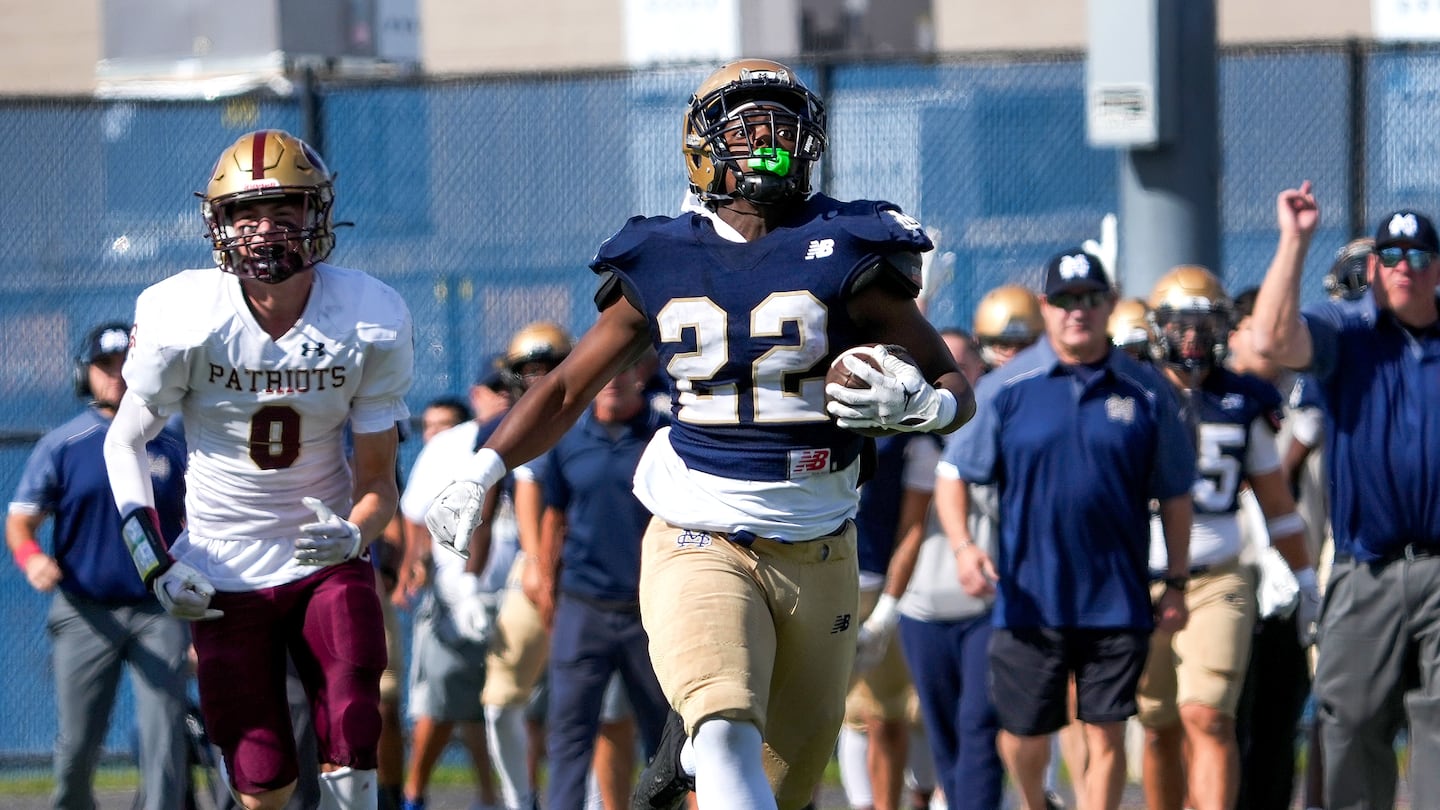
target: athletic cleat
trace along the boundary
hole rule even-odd
[[[631,810],[677,810],[683,806],[687,795],[694,790],[695,782],[693,777],[685,773],[680,763],[680,754],[686,739],[683,720],[673,709],[668,716],[656,754],[641,774],[630,804]]]
[[[1047,810],[1065,810],[1066,805],[1063,798],[1056,791],[1048,790],[1045,793],[1045,803]]]

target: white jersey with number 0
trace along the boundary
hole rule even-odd
[[[176,557],[202,571],[220,590],[245,590],[291,582],[316,570],[293,562],[293,545],[300,525],[315,521],[314,513],[301,503],[302,496],[316,496],[340,516],[350,513],[352,480],[344,443],[346,424],[357,434],[385,431],[409,415],[404,401],[413,377],[412,323],[405,301],[390,287],[361,272],[321,263],[314,267],[314,285],[300,321],[276,341],[254,319],[237,278],[213,268],[183,272],[145,289],[137,302],[134,343],[123,372],[130,391],[157,412],[182,414],[189,453],[186,506],[188,532],[172,549]]]

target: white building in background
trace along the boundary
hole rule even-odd
[[[195,97],[231,93],[261,84],[283,89],[300,64],[352,74],[403,73],[460,74],[610,68],[666,62],[708,61],[746,54],[784,58],[816,53],[874,56],[997,50],[1084,49],[1087,40],[1084,0],[1034,0],[1024,3],[997,3],[992,0],[530,0],[518,4],[491,0],[252,0],[241,5],[227,0],[0,0],[0,95],[176,94]],[[1440,38],[1440,3],[1416,3],[1411,0],[1217,0],[1220,39],[1223,44],[1299,40]]]

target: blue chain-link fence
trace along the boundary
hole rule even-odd
[[[356,224],[342,231],[332,261],[370,271],[402,292],[415,315],[418,371],[409,402],[416,413],[430,397],[463,391],[478,365],[524,323],[546,316],[582,332],[593,320],[593,279],[585,267],[598,244],[633,214],[674,213],[684,190],[679,131],[685,99],[709,70],[695,69],[368,85],[317,84],[305,99],[244,98],[204,103],[1,100],[0,222],[8,247],[0,253],[0,493],[11,494],[34,439],[79,409],[70,387],[71,362],[83,331],[100,320],[129,317],[135,296],[147,283],[210,261],[195,196],[220,150],[246,131],[268,126],[311,136],[338,175],[336,217]],[[892,199],[938,234],[938,285],[928,312],[937,325],[966,325],[981,294],[1002,282],[1037,283],[1042,262],[1056,250],[1097,235],[1103,215],[1116,209],[1118,153],[1085,144],[1082,54],[900,64],[797,65],[808,84],[822,90],[829,105],[831,145],[820,174],[834,196]],[[1353,44],[1223,51],[1221,65],[1223,275],[1234,290],[1260,281],[1273,246],[1275,193],[1306,178],[1315,180],[1325,210],[1308,270],[1305,297],[1316,301],[1331,253],[1371,217],[1401,204],[1436,210],[1440,167],[1440,49],[1363,47]],[[8,684],[0,694],[0,760],[38,762],[48,754],[54,731],[53,694],[43,622],[47,599],[31,591],[13,566],[0,566],[0,665]],[[133,704],[125,690],[107,744],[113,752],[131,750]]]

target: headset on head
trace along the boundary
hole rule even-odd
[[[116,331],[125,332],[127,339],[132,325],[125,322],[113,321],[98,325],[87,331],[73,364],[73,386],[77,397],[88,400],[94,395],[89,382],[89,368],[100,356],[116,352],[95,352],[96,344],[105,332]]]

